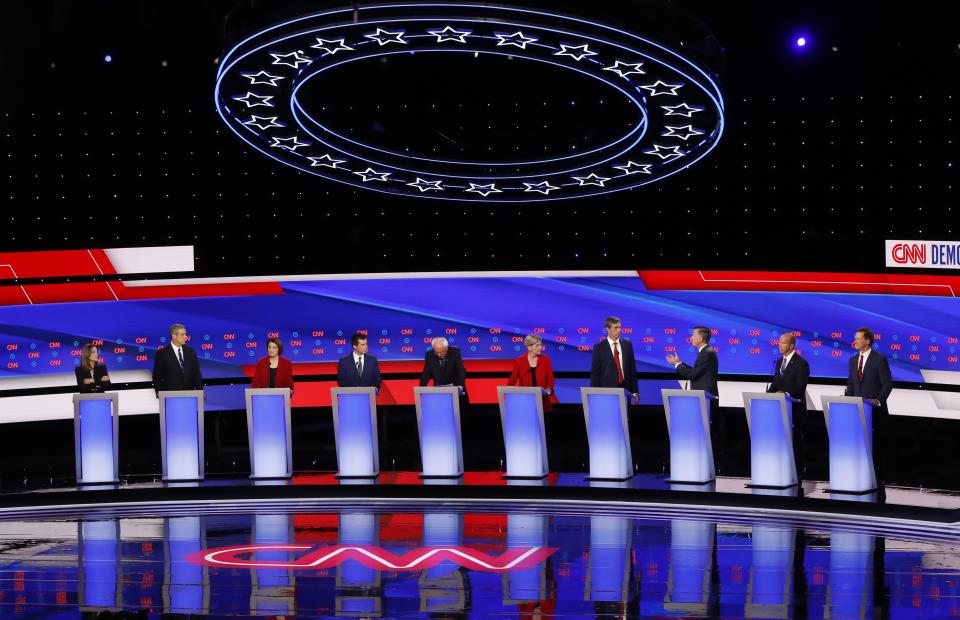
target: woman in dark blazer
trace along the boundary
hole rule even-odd
[[[99,351],[97,346],[92,343],[88,343],[83,346],[81,354],[80,365],[74,369],[80,393],[89,393],[102,392],[110,388],[111,381],[106,367],[99,358]]]
[[[283,346],[279,338],[271,338],[266,342],[267,356],[258,362],[250,388],[290,388],[292,396],[294,385],[292,364],[288,359],[281,357]]]
[[[541,336],[529,334],[524,341],[528,351],[515,359],[514,366],[508,384],[510,386],[530,387],[532,386],[539,387],[544,390],[543,403],[543,409],[545,413],[551,411],[553,403],[559,402],[554,393],[555,382],[551,363],[549,357],[542,354],[544,347]]]

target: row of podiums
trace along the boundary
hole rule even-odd
[[[872,455],[872,409],[862,398],[827,396],[822,398],[829,438],[830,491],[865,494],[877,488]],[[792,398],[784,394],[744,393],[743,397],[751,440],[752,487],[786,489],[798,484],[792,441]],[[670,484],[704,485],[716,478],[709,423],[709,400],[716,397],[700,390],[661,390],[670,442]],[[627,411],[629,394],[620,389],[582,388],[581,393],[589,450],[589,480],[623,481],[634,475]],[[541,388],[501,386],[498,393],[506,457],[506,479],[543,479],[549,472]],[[464,474],[458,387],[414,387],[423,478],[459,478]],[[245,394],[252,479],[280,479],[292,477],[292,452],[290,390],[284,389],[247,389]],[[338,476],[343,479],[373,479],[379,474],[376,397],[374,388],[332,388],[332,397]],[[198,481],[204,478],[204,442],[203,391],[159,392],[163,481]],[[74,395],[77,484],[118,483],[118,393]]]

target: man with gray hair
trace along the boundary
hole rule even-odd
[[[432,378],[435,386],[453,385],[462,388],[465,396],[466,371],[464,366],[460,349],[454,346],[450,346],[446,338],[439,337],[433,339],[431,343],[431,349],[425,353],[424,365],[420,380],[420,386],[427,386]]]
[[[170,344],[159,349],[156,354],[153,372],[154,391],[202,390],[203,386],[198,357],[194,349],[186,345],[187,339],[187,333],[184,325],[176,323],[169,328]]]

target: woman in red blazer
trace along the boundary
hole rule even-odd
[[[543,412],[551,412],[552,404],[559,402],[554,393],[555,382],[552,367],[549,357],[542,354],[544,347],[541,336],[529,334],[524,341],[528,351],[515,359],[514,366],[508,384],[510,386],[528,387],[533,386],[542,388],[545,392],[543,399]]]
[[[279,338],[270,338],[267,342],[267,356],[258,362],[253,379],[251,383],[251,388],[290,388],[292,396],[294,386],[292,364],[288,359],[281,357],[283,346]]]

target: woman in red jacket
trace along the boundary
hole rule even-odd
[[[292,364],[288,359],[281,357],[283,346],[279,338],[270,338],[267,342],[267,356],[258,362],[253,379],[251,383],[251,388],[290,388],[292,396],[294,386]]]
[[[539,387],[544,390],[543,403],[543,412],[551,412],[552,404],[559,402],[554,393],[555,382],[551,363],[549,357],[542,354],[544,347],[541,336],[530,334],[525,338],[524,342],[528,352],[516,358],[508,384],[510,386],[533,387]]]

